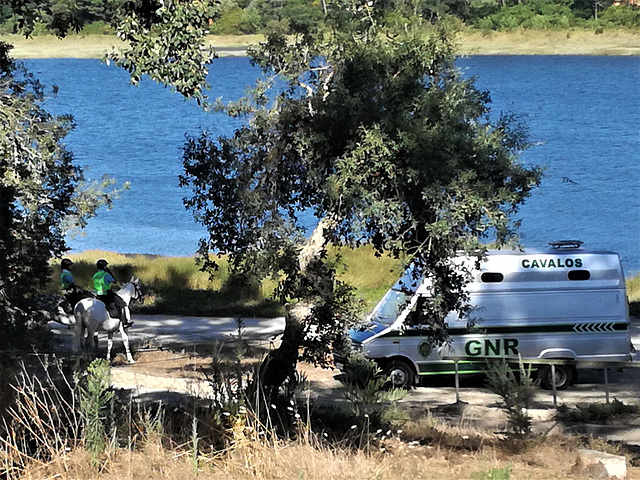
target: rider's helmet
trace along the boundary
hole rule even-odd
[[[107,260],[103,259],[99,259],[96,263],[96,268],[98,268],[100,270],[105,269],[108,264]]]
[[[62,269],[68,269],[73,263],[70,259],[66,258],[65,258],[61,261],[61,265],[60,263]]]

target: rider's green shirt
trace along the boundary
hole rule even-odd
[[[106,295],[109,290],[111,289],[111,285],[105,282],[105,278],[108,274],[104,271],[100,270],[93,276],[94,289],[95,288],[97,295]]]

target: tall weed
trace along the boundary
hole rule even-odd
[[[76,447],[79,441],[83,423],[77,399],[75,383],[69,380],[61,361],[55,358],[43,357],[37,366],[28,368],[23,362],[13,384],[14,396],[13,405],[7,409],[2,421],[2,432],[0,436],[0,477],[9,479],[20,478],[24,470],[33,463],[39,464],[47,462],[63,453]]]
[[[109,407],[114,397],[114,393],[111,384],[111,374],[109,364],[106,359],[96,359],[88,366],[85,384],[80,387],[80,406],[84,421],[84,435],[85,449],[92,455],[92,464],[99,465],[100,459],[105,452],[108,440],[107,429],[109,423]]]

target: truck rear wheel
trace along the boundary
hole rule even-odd
[[[573,382],[574,376],[574,368],[569,365],[555,365],[555,388],[558,390],[564,390]],[[550,365],[542,365],[538,371],[538,377],[540,380],[542,388],[549,390],[553,390],[553,382],[552,369]]]
[[[391,388],[399,388],[408,389],[412,387],[414,383],[414,373],[412,368],[404,361],[395,359],[389,362],[384,370],[385,374],[389,377]]]

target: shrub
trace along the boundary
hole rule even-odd
[[[262,18],[259,12],[256,8],[250,7],[244,10],[243,9],[240,25],[240,29],[242,33],[247,34],[256,34],[260,32],[264,25],[263,24]]]
[[[84,433],[85,449],[91,453],[93,463],[98,464],[100,458],[105,451],[107,443],[107,427],[109,406],[114,397],[111,385],[111,374],[108,362],[104,359],[96,359],[88,366],[87,371],[86,383],[80,390],[80,405],[84,420]]]
[[[109,25],[103,21],[95,21],[84,26],[80,32],[81,35],[111,35],[115,34],[114,29]]]
[[[532,420],[527,411],[538,388],[538,380],[532,380],[530,367],[526,369],[523,363],[519,362],[519,375],[516,375],[505,360],[490,363],[487,373],[487,385],[490,390],[501,397],[503,402],[503,407],[507,414],[510,433],[517,437],[528,437],[531,433]]]
[[[386,427],[391,422],[399,419],[400,412],[396,407],[396,402],[407,396],[407,391],[403,389],[386,389],[389,383],[388,377],[384,375],[376,363],[357,353],[351,353],[348,359],[348,366],[345,370],[344,383],[346,387],[344,395],[349,403],[349,411],[357,418],[368,418],[372,426]]]
[[[620,5],[618,6],[612,6],[606,9],[599,17],[599,22],[606,27],[623,27],[635,29],[640,28],[640,7],[629,5]]]
[[[237,35],[243,33],[241,27],[243,16],[243,10],[237,6],[224,12],[223,12],[219,18],[211,25],[210,30],[211,33],[217,35]]]
[[[574,422],[579,423],[590,423],[605,424],[613,418],[628,415],[636,415],[640,413],[640,406],[636,405],[626,405],[615,398],[611,403],[606,403],[578,404],[575,409],[569,413],[569,419]]]

